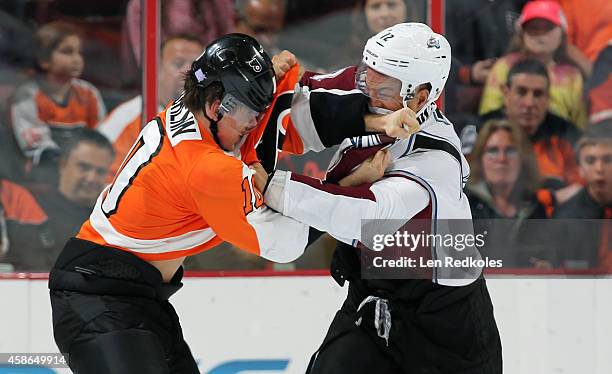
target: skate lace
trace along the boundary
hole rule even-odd
[[[361,310],[363,306],[370,302],[374,301],[376,302],[375,309],[374,321],[374,325],[377,331],[378,336],[386,340],[386,344],[388,347],[388,343],[391,326],[391,315],[390,310],[387,299],[382,298],[374,296],[369,296],[362,301],[357,309],[357,313]],[[360,326],[362,321],[362,316],[354,323],[358,326]]]

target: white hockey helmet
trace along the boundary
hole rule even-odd
[[[451,63],[451,47],[445,37],[432,31],[425,23],[400,23],[385,29],[368,40],[364,49],[362,63],[378,72],[402,81],[400,94],[405,106],[407,101],[413,97],[418,87],[422,84],[430,83],[432,87],[427,103],[437,100],[443,89],[449,74]],[[361,89],[359,80],[357,76],[357,88]]]

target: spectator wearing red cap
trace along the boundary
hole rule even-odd
[[[503,95],[502,88],[511,67],[518,61],[528,57],[538,59],[546,65],[551,79],[549,110],[582,128],[587,124],[586,106],[583,97],[583,90],[584,82],[580,71],[573,61],[568,57],[567,50],[568,46],[566,32],[567,22],[564,14],[558,3],[550,0],[535,0],[526,4],[517,23],[517,32],[510,48],[511,52],[497,61],[488,77],[481,101],[479,113],[483,114],[501,108],[503,104]]]

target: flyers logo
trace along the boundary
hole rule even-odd
[[[253,56],[253,57],[249,62],[248,60],[248,65],[257,73],[261,72],[262,71],[262,67],[260,63],[256,57],[258,56]]]

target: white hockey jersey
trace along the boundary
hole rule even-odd
[[[371,248],[367,243],[372,233],[364,233],[364,220],[387,220],[385,224],[377,226],[380,233],[391,233],[414,217],[431,219],[430,233],[436,235],[473,235],[470,207],[463,188],[469,177],[469,165],[460,150],[460,143],[452,125],[432,103],[420,111],[418,117],[421,124],[421,131],[404,140],[397,140],[381,135],[373,135],[350,138],[343,141],[332,161],[325,181],[287,172],[277,171],[270,183],[265,196],[266,204],[286,215],[322,231],[327,232],[339,240],[355,245],[360,242]],[[384,178],[372,184],[354,187],[341,187],[333,183],[347,175],[364,160],[383,147],[389,150],[392,160]],[[480,276],[481,267],[462,267],[436,266],[433,272],[433,281],[439,284],[457,286],[469,284]],[[470,258],[476,261],[481,259],[475,246],[468,246],[459,251],[452,247],[434,241],[431,247],[431,259],[459,259]]]

